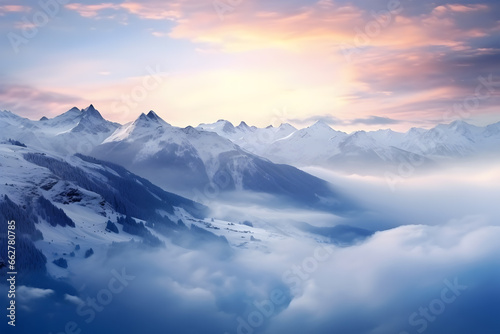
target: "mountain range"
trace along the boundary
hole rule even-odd
[[[156,182],[164,186],[181,183],[190,188],[197,184],[219,179],[217,188],[244,189],[242,180],[234,176],[235,171],[242,172],[241,165],[249,166],[249,160],[262,162],[264,158],[276,164],[285,164],[297,167],[320,166],[349,173],[373,173],[393,169],[403,162],[418,161],[421,166],[432,166],[439,162],[497,152],[500,142],[500,122],[483,127],[479,127],[460,120],[447,124],[441,124],[429,129],[413,128],[403,134],[389,129],[374,131],[357,131],[350,134],[333,129],[321,120],[308,127],[299,129],[287,123],[274,127],[257,128],[242,122],[237,126],[223,119],[211,124],[201,124],[196,127],[181,128],[170,125],[152,111],[147,114],[141,114],[135,121],[122,125],[105,120],[93,105],[81,110],[75,107],[64,113],[51,119],[44,117],[38,121],[33,121],[6,111],[0,112],[0,140],[15,139],[35,147],[56,151],[62,154],[83,153],[105,158],[109,154],[113,154],[109,158],[137,172],[144,168],[157,169],[151,165],[158,164],[169,171],[170,175],[154,176]],[[185,168],[193,172],[191,180],[178,181],[178,172],[184,172]],[[252,173],[250,166],[245,172]],[[125,159],[119,156],[126,153]]]
[[[168,191],[202,202],[208,200],[229,198],[234,199],[244,193],[266,195],[260,200],[280,202],[308,208],[339,212],[352,210],[353,204],[332,185],[299,169],[310,166],[318,166],[348,173],[373,174],[398,171],[402,164],[411,164],[424,170],[445,162],[456,161],[461,158],[497,153],[500,142],[500,122],[484,127],[475,126],[462,121],[439,125],[429,129],[413,128],[404,134],[390,130],[344,132],[335,130],[321,120],[304,129],[298,129],[289,124],[260,128],[241,122],[237,127],[225,120],[183,128],[172,126],[161,118],[153,111],[141,115],[135,120],[123,125],[108,121],[91,105],[84,109],[73,108],[54,118],[43,117],[37,121],[30,120],[6,111],[0,112],[0,141],[16,141],[32,148],[64,155],[83,154],[120,165]]]
[[[148,258],[156,251],[168,249],[172,257],[184,254],[178,264],[203,254],[226,262],[236,254],[247,260],[245,249],[268,254],[277,241],[293,246],[285,252],[293,253],[296,239],[311,241],[315,244],[335,244],[338,248],[354,245],[384,229],[390,218],[382,216],[345,194],[343,188],[302,171],[303,166],[320,166],[348,172],[388,171],[405,161],[416,162],[429,168],[442,162],[487,154],[497,154],[500,141],[500,122],[480,128],[461,121],[429,129],[412,129],[406,133],[383,130],[371,132],[360,131],[349,134],[333,129],[321,121],[301,130],[287,123],[277,127],[258,128],[242,122],[236,127],[226,120],[184,128],[172,126],[151,111],[124,125],[108,121],[91,105],[84,109],[73,108],[54,118],[43,117],[35,122],[6,111],[0,111],[0,229],[7,231],[8,221],[16,221],[16,267],[19,272],[19,284],[42,291],[55,291],[54,305],[82,307],[86,296],[78,282],[77,272],[101,270],[117,259],[126,266],[139,253]],[[5,283],[6,275],[7,234],[0,233],[0,276]],[[218,279],[218,273],[212,278],[224,292],[227,285]],[[199,268],[197,263],[193,270],[187,269],[190,275]],[[163,266],[163,257],[154,272]],[[230,279],[238,284],[242,280]]]
[[[149,180],[166,190],[200,201],[237,193],[246,192],[269,195],[271,199],[305,207],[341,212],[350,209],[351,203],[340,195],[331,184],[289,165],[277,164],[243,149],[230,140],[210,131],[192,127],[180,128],[171,126],[152,111],[147,114],[142,114],[134,121],[121,126],[104,119],[94,107],[91,105],[83,110],[73,108],[63,114],[51,119],[44,117],[38,121],[32,121],[5,111],[0,113],[0,128],[4,129],[0,140],[16,140],[28,146],[65,155],[80,153],[116,163]]]
[[[490,154],[498,153],[500,145],[500,122],[483,127],[472,125],[462,120],[458,120],[448,124],[441,124],[429,129],[413,128],[404,133],[394,131],[387,129],[367,132],[357,131],[350,134],[332,129],[329,125],[321,121],[302,129],[297,129],[289,124],[283,124],[278,127],[255,128],[242,123],[236,127],[224,119],[212,124],[201,124],[197,128],[215,132],[221,136],[229,139],[244,149],[277,163],[289,164],[297,167],[318,166],[349,173],[374,174],[397,170],[400,165],[406,163],[417,165],[423,169],[432,167],[444,162]]]

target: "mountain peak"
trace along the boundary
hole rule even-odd
[[[142,126],[142,127],[146,127],[162,125],[170,125],[158,116],[155,112],[151,110],[147,113],[149,114],[141,113],[139,116],[134,122],[134,124],[138,124]]]
[[[293,131],[298,130],[295,127],[288,123],[281,123],[279,127],[280,130],[295,130]]]
[[[96,110],[92,104],[90,106],[82,110],[83,117],[94,117],[99,119],[103,119],[102,115],[100,114],[98,110]]]
[[[247,129],[250,127],[245,123],[247,122],[241,121],[239,125],[236,127],[240,128]]]
[[[76,107],[73,107],[67,111],[55,117],[50,119],[51,121],[60,122],[67,122],[72,123],[76,120],[74,119],[79,119],[82,115],[82,110]]]
[[[317,122],[307,128],[310,129],[311,129],[315,131],[334,131],[327,123],[322,120],[318,120]]]
[[[320,119],[316,121],[312,126],[317,126],[330,127],[324,120]]]
[[[45,116],[42,116],[39,121],[46,121],[49,119]]]
[[[147,115],[146,115],[149,119],[156,120],[160,120],[161,118],[152,110],[151,109]]]
[[[451,126],[464,125],[471,125],[465,121],[461,119],[456,119],[458,120],[455,120],[448,124]]]
[[[150,120],[150,118],[146,116],[146,114],[145,113],[141,113],[138,118],[137,118],[135,122],[142,121],[144,121],[149,122]]]
[[[221,119],[220,119],[216,122],[224,124],[222,128],[222,131],[226,133],[233,133],[235,132],[235,128],[233,124],[229,121]]]

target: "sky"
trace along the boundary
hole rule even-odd
[[[0,0],[0,108],[32,119],[55,116],[75,106],[83,108],[92,103],[107,119],[122,123],[134,120],[141,113],[153,110],[172,125],[185,126],[225,119],[237,124],[243,120],[255,126],[277,125],[287,122],[302,128],[322,119],[336,129],[347,131],[387,128],[403,131],[415,126],[427,128],[460,119],[480,126],[500,121],[500,3],[496,1],[456,1],[376,0],[372,1],[292,0],[265,1],[261,0],[96,1],[76,2],[65,0],[20,1]]]

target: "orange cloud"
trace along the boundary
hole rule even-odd
[[[312,6],[301,8],[292,13],[282,13],[274,11],[261,9],[254,3],[243,3],[221,19],[215,10],[209,12],[205,11],[192,13],[187,17],[177,21],[177,25],[170,33],[170,37],[189,39],[195,42],[217,45],[224,51],[233,52],[272,48],[299,51],[310,47],[328,49],[333,44],[349,38],[353,34],[352,25],[362,23],[362,13],[356,8],[350,5],[342,6],[334,6],[332,2],[324,0]]]
[[[270,48],[281,48],[300,50],[346,44],[361,48],[369,46],[386,47],[401,49],[433,45],[439,45],[458,49],[463,48],[469,38],[484,36],[491,32],[491,29],[481,28],[461,28],[456,18],[450,15],[451,11],[467,12],[489,8],[484,5],[467,6],[451,5],[445,7],[446,12],[439,10],[416,17],[408,17],[395,12],[390,16],[386,24],[378,22],[374,17],[360,9],[352,6],[339,6],[330,1],[323,0],[311,6],[300,8],[297,12],[292,14],[263,11],[253,13],[247,8],[237,8],[222,21],[217,22],[217,16],[205,12],[195,13],[189,18],[180,20],[169,36],[175,38],[185,38],[197,42],[218,45],[222,50],[233,52]],[[378,21],[384,20],[380,16]]]
[[[236,121],[244,119],[259,125],[266,125],[272,117],[272,108],[288,107],[296,118],[313,114],[334,114],[339,117],[350,119],[374,114],[403,120],[434,119],[456,98],[467,94],[454,80],[455,67],[444,70],[441,56],[458,52],[472,52],[469,39],[490,35],[500,27],[462,26],[459,19],[489,9],[487,5],[466,5],[450,4],[437,7],[417,16],[409,16],[403,11],[394,12],[385,20],[351,4],[344,6],[329,0],[324,0],[285,12],[276,10],[270,2],[254,1],[243,1],[229,8],[221,17],[210,1],[187,0],[175,1],[148,0],[140,2],[125,2],[117,5],[105,4],[91,6],[76,4],[71,8],[88,17],[94,17],[104,9],[124,10],[143,19],[153,20],[166,19],[173,20],[176,24],[171,31],[150,30],[154,36],[189,40],[196,43],[196,51],[211,57],[216,53],[232,53],[230,64],[193,73],[182,72],[170,77],[161,88],[152,92],[131,113],[152,109],[172,111],[166,118],[173,122],[185,122],[188,116],[195,122],[209,122],[221,117]],[[96,90],[84,95],[100,101],[111,110],[114,101],[108,101],[110,95],[120,97],[121,91],[128,92],[135,86]],[[356,61],[350,64],[345,61],[340,45],[352,45]],[[474,50],[478,54],[487,54],[491,49]],[[117,119],[130,116],[116,115]]]
[[[169,32],[154,31],[155,36],[166,34],[172,38],[189,40],[206,45],[201,50],[209,49],[230,52],[239,52],[271,48],[298,51],[315,49],[324,51],[333,48],[340,52],[339,46],[360,48],[369,46],[386,47],[400,49],[432,45],[446,46],[458,50],[464,48],[468,39],[487,35],[493,29],[474,27],[462,28],[453,13],[467,13],[487,10],[489,6],[481,4],[473,5],[449,4],[435,7],[431,12],[415,17],[403,16],[404,5],[396,0],[392,8],[380,8],[386,12],[392,10],[388,17],[378,16],[352,5],[342,5],[330,0],[320,0],[310,5],[297,8],[292,12],[279,12],[271,9],[272,4],[258,1],[253,2],[245,1],[220,8],[193,0],[167,1],[149,0],[141,2],[124,2],[120,4],[103,3],[99,5],[70,4],[66,7],[77,11],[83,16],[95,17],[100,10],[112,8],[116,10],[122,9],[143,19],[157,20],[168,19],[177,22],[176,26]]]

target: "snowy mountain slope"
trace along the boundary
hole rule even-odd
[[[274,157],[272,161],[276,161],[280,163],[289,163],[292,159],[296,161],[291,165],[299,166],[321,164],[321,163],[339,152],[338,146],[341,141],[348,136],[345,132],[337,131],[330,128],[326,123],[319,121],[309,127],[296,131],[285,137],[271,143],[267,147],[263,147],[262,155],[267,158]]]
[[[361,131],[350,134],[335,130],[322,121],[319,121],[305,129],[295,130],[281,138],[261,141],[255,136],[251,142],[249,136],[237,138],[226,133],[226,137],[237,143],[241,143],[242,147],[246,147],[255,154],[265,157],[274,162],[293,165],[298,167],[311,166],[321,166],[348,172],[363,172],[368,167],[372,171],[389,170],[401,162],[408,161],[416,154],[393,146],[399,144],[404,135],[390,130],[381,130],[369,133]],[[220,127],[208,127],[204,126],[225,134]],[[419,156],[420,160],[430,164],[431,160]],[[254,129],[252,134],[265,129]],[[215,124],[221,125],[222,120]]]
[[[495,131],[495,124],[485,127],[478,127],[467,123],[463,121],[455,121],[446,125],[439,125],[427,131],[423,131],[408,133],[400,144],[402,148],[437,159],[442,158],[449,158],[466,157],[491,151],[497,151],[500,143],[500,134]]]
[[[420,168],[430,168],[440,162],[458,158],[471,157],[498,152],[500,141],[500,122],[486,127],[478,127],[462,121],[456,121],[446,125],[438,125],[430,130],[414,128],[405,133],[396,132],[389,129],[368,132],[360,131],[349,134],[334,130],[325,123],[320,121],[309,127],[298,130],[291,130],[283,137],[263,136],[259,137],[258,133],[264,133],[268,128],[247,127],[251,130],[245,132],[234,127],[226,121],[221,120],[213,124],[203,124],[198,127],[209,131],[213,131],[253,153],[266,158],[274,162],[289,164],[297,167],[314,166],[320,166],[351,173],[377,173],[397,170],[399,165],[417,161]]]
[[[1,114],[0,125],[9,130],[1,134],[4,141],[11,138],[32,147],[66,155],[76,153],[92,154],[93,156],[120,164],[170,191],[191,196],[197,191],[205,192],[207,187],[217,187],[217,191],[228,192],[242,190],[256,192],[264,192],[289,199],[296,204],[309,206],[319,204],[322,208],[333,209],[325,203],[335,203],[335,207],[340,206],[340,200],[329,184],[294,168],[276,165],[244,150],[229,140],[215,133],[188,127],[183,129],[171,126],[152,111],[141,115],[134,121],[119,127],[114,123],[105,120],[92,105],[82,110],[73,108],[63,114],[51,119],[43,118],[38,121],[31,121],[6,112]],[[279,128],[269,128],[261,131],[278,138],[295,130],[290,126],[283,125]],[[226,124],[221,129],[227,128],[250,134],[252,129],[243,123],[235,128]]]
[[[0,112],[0,143],[12,138],[33,147],[65,154],[83,153],[118,163],[168,190],[190,196],[195,192],[205,192],[209,189],[219,192],[246,190],[282,195],[302,202],[307,196],[309,204],[335,195],[322,186],[317,189],[305,190],[299,187],[300,179],[305,178],[314,184],[319,183],[292,169],[278,173],[273,172],[284,168],[272,164],[286,164],[300,168],[308,166],[320,166],[349,173],[374,174],[397,171],[401,165],[416,162],[421,169],[432,167],[440,162],[498,152],[500,141],[500,122],[486,127],[477,127],[462,121],[457,121],[447,125],[439,125],[429,130],[414,128],[403,134],[388,129],[369,132],[360,131],[349,134],[335,130],[322,121],[299,130],[288,124],[275,127],[258,128],[241,122],[237,127],[224,119],[211,124],[201,124],[197,127],[178,128],[170,125],[152,111],[123,126],[106,121],[92,105],[85,109],[73,108],[63,114],[51,119],[43,118],[38,121],[32,121],[5,111]],[[281,174],[289,176],[280,178]]]
[[[118,129],[107,139],[91,152],[92,156],[121,164],[132,171],[147,178],[168,190],[190,196],[199,191],[205,191],[207,187],[217,187],[218,192],[245,191],[260,192],[285,197],[296,205],[303,205],[331,210],[341,210],[348,203],[332,190],[329,184],[291,166],[277,165],[244,150],[229,140],[215,133],[188,127],[183,129],[171,126],[159,118],[153,111],[139,116],[135,121],[127,124]]]
[[[0,144],[0,217],[4,218],[0,226],[4,225],[7,219],[16,219],[20,224],[18,232],[26,251],[20,252],[18,260],[26,274],[33,274],[37,281],[42,282],[41,276],[48,274],[53,278],[66,278],[71,276],[72,269],[93,261],[100,261],[117,247],[160,247],[164,244],[196,249],[205,248],[216,256],[230,256],[232,248],[250,248],[265,251],[273,240],[287,238],[287,234],[251,224],[210,218],[206,207],[174,194],[168,193],[119,166],[81,155],[65,157],[34,149],[12,145]],[[327,242],[327,238],[308,232],[300,236]],[[32,282],[33,286],[38,286],[37,282]],[[0,269],[0,277],[4,274]]]
[[[54,118],[50,119],[43,117],[38,122],[23,118],[6,111],[0,112],[0,141],[4,141],[10,138],[21,142],[33,147],[57,152],[63,154],[87,153],[95,146],[99,144],[118,128],[118,124],[105,120],[97,110],[92,105],[82,110],[75,107],[64,113]]]
[[[269,126],[265,128],[258,128],[254,126],[249,126],[243,121],[236,127],[232,125],[229,121],[220,120],[212,124],[200,124],[197,129],[216,133],[222,137],[229,139],[242,148],[246,150],[254,153],[259,150],[259,147],[269,145],[278,140],[286,137],[298,130],[288,123],[282,124],[278,127]]]
[[[50,273],[56,276],[66,276],[67,270],[51,262],[62,257],[70,266],[85,260],[83,253],[91,247],[96,255],[104,255],[113,242],[126,242],[136,239],[149,246],[160,246],[163,239],[173,237],[181,223],[176,223],[179,219],[196,221],[204,218],[208,212],[206,207],[174,194],[168,193],[153,185],[148,181],[132,174],[121,167],[83,156],[63,157],[32,149],[11,145],[0,145],[0,198],[0,202],[9,202],[14,209],[2,209],[1,216],[14,220],[16,210],[24,212],[23,217],[19,218],[18,224],[22,225],[35,222],[34,228],[25,232],[37,237],[32,240],[48,259],[47,267]],[[198,232],[186,227],[181,234],[196,241]],[[132,217],[137,223],[119,225],[118,217]],[[110,231],[107,225],[111,223],[118,227],[116,233]],[[29,263],[30,258],[24,259],[22,254],[17,261]],[[23,236],[23,229],[19,227],[19,237]],[[83,249],[79,252],[75,248],[77,244]],[[166,236],[159,238],[158,230]]]
[[[364,131],[358,131],[353,133],[338,144],[339,152],[326,160],[324,166],[349,173],[368,174],[376,173],[395,172],[400,164],[415,161],[419,161],[421,168],[425,167],[429,167],[433,165],[433,161],[423,156],[383,143],[389,137],[395,138],[394,134],[389,132],[372,134]],[[379,136],[378,140],[373,137]]]

